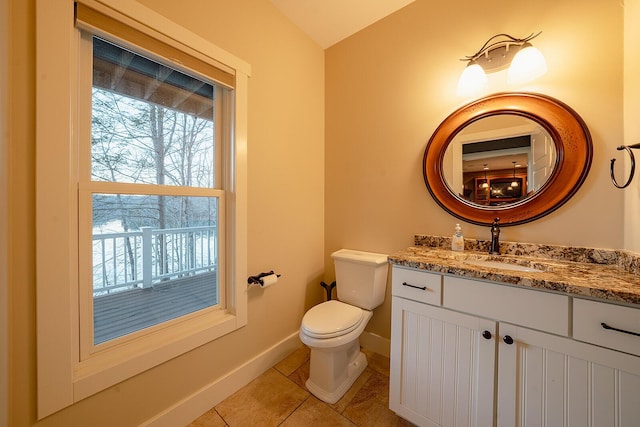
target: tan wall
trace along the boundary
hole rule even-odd
[[[12,41],[10,125],[12,132],[9,150],[10,170],[9,236],[10,376],[10,426],[121,426],[136,425],[174,404],[295,332],[306,309],[323,299],[324,291],[319,285],[324,269],[324,210],[323,206],[324,168],[324,52],[280,14],[268,0],[200,1],[147,0],[145,4],[251,64],[252,76],[249,83],[248,202],[248,266],[250,275],[273,268],[283,275],[278,285],[264,290],[252,288],[249,293],[249,323],[245,328],[172,360],[57,413],[36,423],[35,246],[34,220],[35,134],[34,128],[35,76],[35,0],[11,0]]]
[[[640,143],[640,77],[640,58],[638,54],[640,47],[640,0],[625,0],[624,33],[624,144],[629,145]],[[624,248],[640,253],[640,221],[638,221],[638,213],[640,209],[640,182],[636,176],[631,185],[624,190],[625,202],[625,219]],[[625,158],[627,167],[629,167],[629,160]],[[629,176],[625,174],[624,179]],[[636,160],[638,151],[636,150]],[[640,162],[636,165],[640,167]],[[626,173],[630,173],[628,168]]]
[[[541,219],[525,225],[503,228],[502,240],[617,248],[623,247],[623,193],[610,185],[609,160],[622,140],[622,73],[623,7],[616,1],[544,0],[507,6],[500,0],[452,2],[418,0],[403,9],[326,50],[326,132],[325,241],[327,269],[331,275],[328,253],[340,247],[387,252],[403,249],[411,245],[414,233],[451,236],[458,220],[441,209],[430,196],[423,181],[421,161],[428,139],[439,123],[451,112],[468,101],[455,96],[457,80],[465,64],[458,59],[478,50],[491,35],[504,32],[521,38],[533,32],[544,31],[533,43],[545,54],[549,71],[533,85],[516,89],[544,93],[565,101],[584,118],[592,134],[594,146],[593,166],[580,191],[564,207]],[[388,294],[385,304],[375,311],[367,330],[386,337],[390,335],[390,299]],[[472,238],[489,239],[489,228],[462,223],[464,236]],[[494,92],[515,89],[494,86]]]

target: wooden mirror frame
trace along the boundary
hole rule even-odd
[[[478,225],[490,225],[496,216],[500,218],[500,224],[505,226],[523,224],[547,215],[568,201],[576,192],[585,180],[591,165],[593,152],[591,136],[585,122],[572,108],[558,100],[546,95],[531,93],[498,93],[472,102],[458,109],[446,118],[437,128],[430,139],[425,150],[423,164],[423,174],[426,186],[433,197],[441,207],[459,219]],[[463,128],[483,118],[500,114],[509,114],[525,117],[541,125],[553,139],[557,153],[555,166],[551,175],[544,185],[534,194],[520,201],[504,206],[485,206],[474,204],[459,197],[450,189],[445,180],[443,172],[443,160],[446,149],[454,138]]]

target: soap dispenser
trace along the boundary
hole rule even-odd
[[[464,241],[460,224],[456,224],[455,229],[455,233],[452,238],[452,240],[451,247],[452,251],[458,251],[460,252],[464,250]]]

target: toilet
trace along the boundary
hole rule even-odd
[[[328,403],[335,403],[343,396],[366,367],[367,363],[366,357],[360,350],[359,337],[372,316],[372,310],[382,304],[385,296],[388,268],[388,255],[345,249],[332,253],[335,267],[337,296],[339,300],[330,300],[312,307],[303,317],[299,334],[301,341],[310,348],[310,374],[306,384],[307,389],[318,398]]]

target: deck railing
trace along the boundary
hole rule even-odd
[[[93,234],[93,288],[94,296],[140,287],[147,288],[159,282],[217,270],[217,235],[215,226],[198,227],[166,229],[154,229],[150,227],[142,227],[140,231],[100,234]]]

